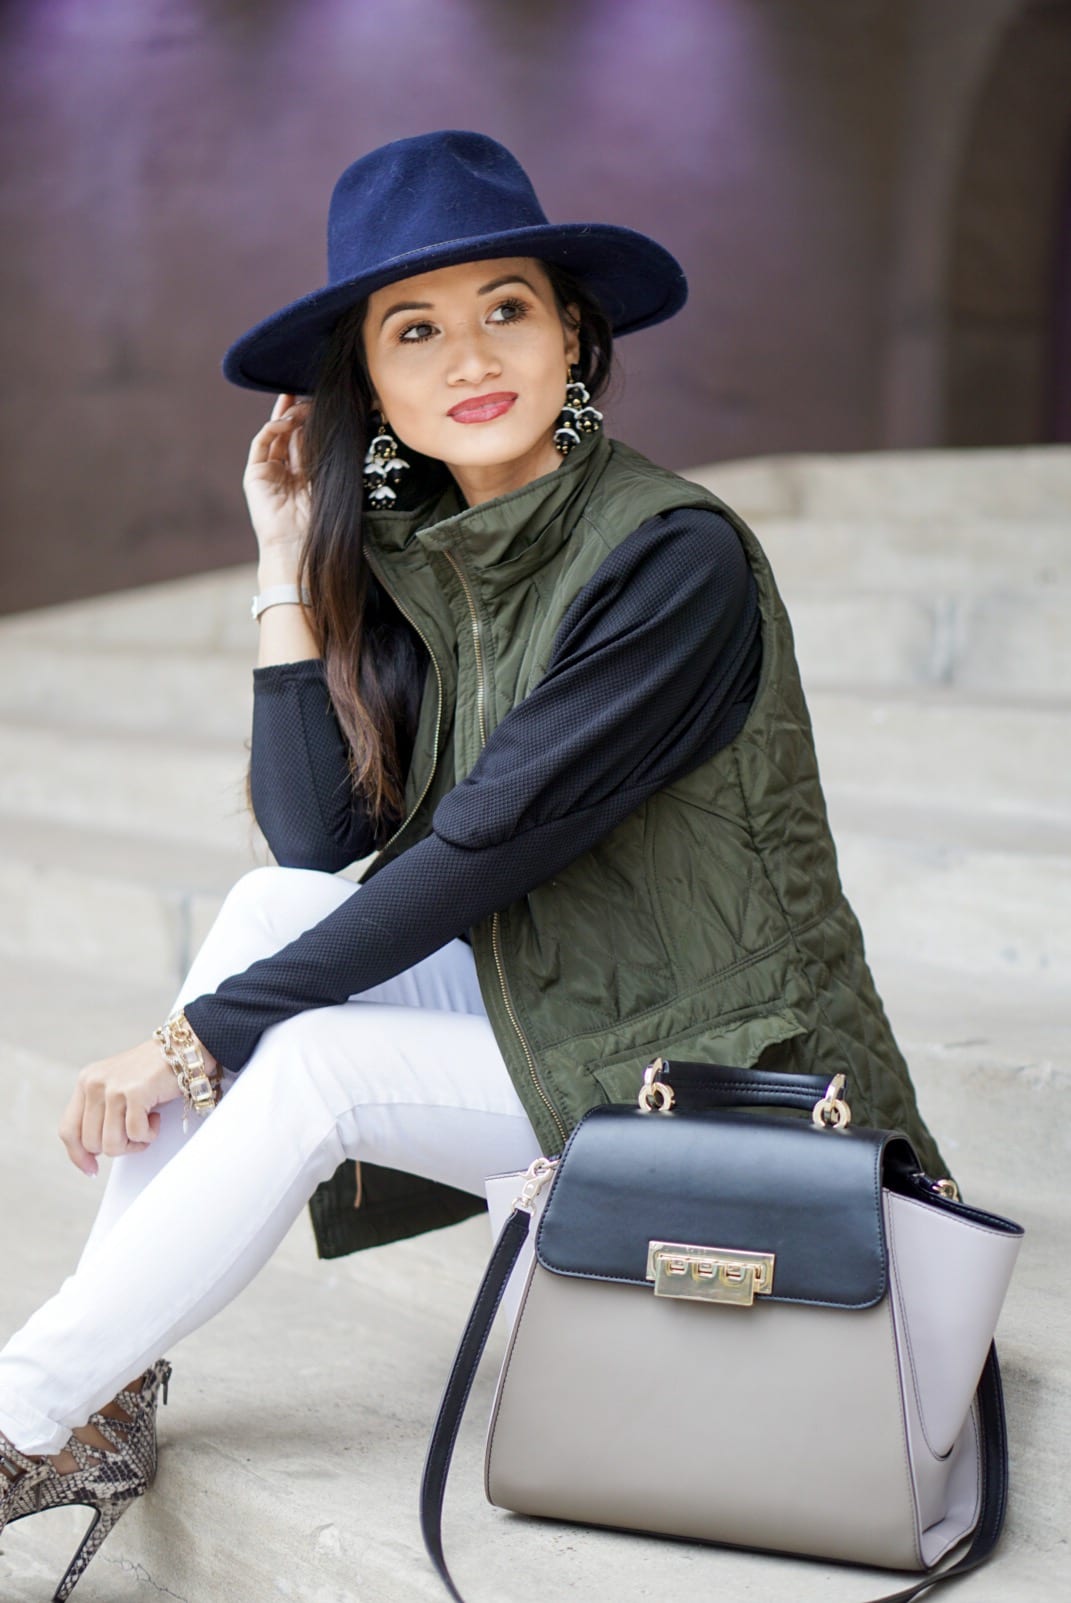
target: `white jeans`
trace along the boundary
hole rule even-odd
[[[484,1008],[469,946],[455,939],[412,968],[333,1007],[308,1010],[267,1029],[240,1074],[225,1073],[223,1099],[207,1118],[191,1117],[184,1137],[181,1098],[163,1106],[159,1134],[146,1150],[113,1158],[101,1204],[76,1269],[0,1351],[0,1430],[25,1453],[57,1453],[77,1426],[148,1365],[227,1304],[269,1259],[315,1188],[349,1157],[441,1180],[482,1197],[485,1175],[526,1167],[542,1150],[505,1067]],[[175,1006],[214,989],[222,979],[283,946],[362,888],[351,881],[309,870],[267,867],[244,874],[229,893],[179,992]]]

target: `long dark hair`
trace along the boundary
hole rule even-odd
[[[301,555],[299,579],[311,592],[310,620],[324,658],[327,689],[350,749],[351,784],[363,801],[382,841],[405,813],[405,783],[417,722],[427,653],[419,636],[383,590],[365,560],[363,548],[363,460],[371,434],[373,390],[365,362],[362,334],[367,298],[349,310],[335,326],[326,349],[303,429],[303,460],[311,481],[309,528]],[[543,261],[562,319],[568,322],[567,305],[575,302],[579,311],[579,368],[593,401],[605,390],[612,373],[612,329],[608,318],[593,294],[567,270]],[[404,455],[411,466],[397,504],[413,507],[450,483],[446,465],[405,446]]]

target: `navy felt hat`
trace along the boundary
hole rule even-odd
[[[445,129],[401,139],[376,148],[347,167],[332,190],[327,227],[328,283],[260,321],[230,346],[221,362],[224,377],[241,388],[308,395],[313,390],[328,335],[339,317],[359,300],[385,284],[428,270],[465,261],[503,256],[532,256],[561,265],[582,281],[599,299],[617,336],[650,326],[673,316],[687,299],[687,282],[681,266],[666,249],[640,232],[607,223],[549,223],[523,167],[505,146],[477,131]]]

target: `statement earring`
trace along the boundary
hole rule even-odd
[[[363,481],[366,492],[366,505],[373,507],[390,507],[396,500],[397,487],[410,465],[399,453],[399,442],[382,414],[376,409],[373,414],[378,421],[365,456]]]
[[[579,363],[569,364],[565,400],[552,440],[556,448],[564,457],[580,442],[582,435],[596,432],[602,426],[603,414],[589,404],[590,394],[580,378]]]

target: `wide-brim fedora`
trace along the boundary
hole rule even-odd
[[[330,332],[345,311],[379,287],[420,272],[466,261],[505,256],[532,256],[566,267],[592,291],[606,312],[615,337],[649,327],[676,314],[689,293],[683,268],[669,251],[643,233],[611,223],[550,223],[521,164],[503,144],[475,130],[444,129],[396,140],[377,148],[350,164],[337,180],[330,200],[327,231],[328,283],[259,321],[231,345],[221,361],[224,378],[241,387],[279,393],[312,393]]]

